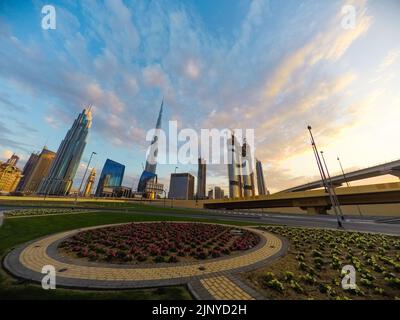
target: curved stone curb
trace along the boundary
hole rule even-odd
[[[64,238],[84,230],[118,225],[118,224],[85,228],[55,234],[31,241],[20,246],[11,251],[4,259],[3,264],[6,270],[16,277],[41,283],[43,276],[40,269],[45,265],[53,265],[56,269],[57,274],[56,283],[58,287],[70,287],[90,289],[121,289],[151,287],[188,284],[206,278],[212,277],[227,276],[233,273],[257,269],[286,252],[282,239],[268,232],[262,230],[239,227],[256,233],[264,240],[261,245],[242,254],[220,259],[213,259],[209,261],[155,267],[151,266],[144,267],[120,266],[89,266],[67,263],[52,256],[52,244]],[[206,270],[199,270],[202,266]]]

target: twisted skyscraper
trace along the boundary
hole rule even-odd
[[[150,148],[146,162],[145,168],[140,178],[137,190],[139,192],[144,192],[147,182],[154,179],[156,176],[155,172],[156,172],[157,161],[158,149],[158,138],[159,132],[161,128],[161,123],[163,108],[163,101],[162,101],[157,121],[154,136],[151,143]]]
[[[40,194],[59,195],[63,196],[69,193],[85,147],[86,145],[86,140],[92,120],[91,107],[82,111],[74,122],[58,149],[56,156],[52,164],[49,172],[46,178],[44,178],[40,185],[38,193]]]

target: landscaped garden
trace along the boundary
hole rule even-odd
[[[63,214],[73,213],[77,211],[78,210],[71,209],[53,208],[31,208],[27,209],[20,209],[8,210],[5,212],[5,216],[8,217],[33,216],[42,215]]]
[[[135,223],[83,231],[62,242],[59,246],[60,252],[71,257],[103,262],[136,264],[141,262],[152,263],[159,263],[164,262],[173,263],[216,258],[230,255],[253,248],[259,243],[260,239],[258,235],[250,231],[221,225],[196,223],[175,223],[167,222],[157,223]]]
[[[266,226],[260,228],[280,235],[289,240],[288,254],[269,266],[246,275],[246,279],[269,299],[400,299],[400,237],[389,236],[385,235],[317,229],[311,229],[277,226]],[[344,290],[340,284],[344,276],[340,273],[345,265],[353,265],[356,271],[356,288]]]
[[[9,250],[17,245],[49,234],[86,227],[116,223],[122,223],[144,221],[189,221],[212,222],[206,219],[196,219],[172,217],[158,215],[142,214],[135,212],[128,213],[122,212],[91,212],[83,214],[65,215],[46,215],[36,218],[27,216],[20,219],[5,219],[3,225],[0,229],[0,258],[3,258]],[[84,290],[57,288],[57,290],[43,290],[40,284],[32,283],[28,281],[16,279],[7,274],[4,269],[0,268],[0,299],[108,299],[159,299],[163,300],[170,299],[191,299],[191,295],[184,286],[165,287],[157,288],[124,290],[120,291],[110,290],[103,291],[99,290]],[[243,225],[250,225],[247,223],[220,221],[221,223]]]

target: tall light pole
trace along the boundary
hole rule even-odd
[[[343,212],[342,212],[338,198],[334,187],[332,181],[325,159],[323,151],[321,151],[321,156],[323,160],[324,166],[326,170],[327,175],[329,180],[329,185],[330,189],[333,194],[333,198],[337,207],[339,213],[342,220],[344,220]]]
[[[351,186],[346,176],[340,159],[338,155],[337,158],[337,159],[339,163],[342,173],[344,180],[348,188],[349,187]],[[359,205],[355,206],[357,207],[358,212],[361,217],[362,215],[362,213],[360,208]]]
[[[345,174],[342,164],[340,160],[339,156],[337,156],[337,159],[339,163],[343,177],[345,182],[348,188],[349,186],[350,188],[350,185]]]
[[[331,204],[336,216],[338,225],[341,229],[342,225],[342,222],[340,221],[339,214],[338,210],[336,206],[336,202],[334,198],[334,193],[333,195],[332,190],[328,184],[327,179],[327,177],[325,173],[324,167],[319,156],[318,150],[312,133],[312,128],[313,127],[309,126],[307,128],[309,131],[311,139],[311,143],[316,160],[321,177],[322,183],[325,190],[329,195],[329,197]]]
[[[174,173],[176,174],[176,172],[179,167],[176,166],[175,169]]]
[[[92,152],[88,162],[83,176],[77,193],[76,194],[75,202],[77,202],[78,197],[80,193],[82,186],[88,170],[90,163],[92,159],[93,155],[94,155],[98,154],[96,152]]]

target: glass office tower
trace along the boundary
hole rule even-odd
[[[122,184],[125,168],[125,166],[119,163],[109,159],[107,159],[103,167],[97,187],[95,196],[101,197],[103,192],[104,187],[120,187]]]
[[[61,196],[69,194],[79,164],[86,145],[86,140],[92,121],[91,106],[87,109],[84,109],[75,120],[71,128],[70,128],[58,149],[55,158],[52,162],[50,170],[46,178],[40,184],[38,194],[59,195]]]

